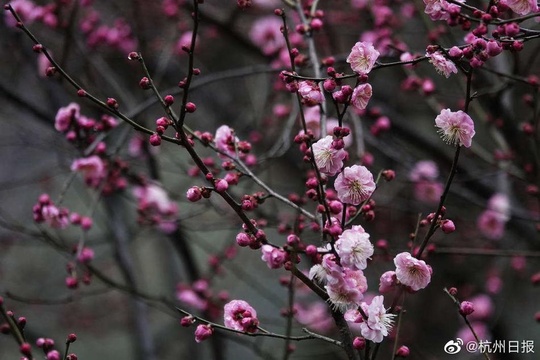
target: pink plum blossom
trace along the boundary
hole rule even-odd
[[[532,12],[537,12],[538,10],[538,5],[536,0],[502,0],[501,2],[505,4],[514,12],[520,15],[526,15]]]
[[[42,51],[38,56],[37,60],[38,70],[38,75],[42,77],[46,77],[46,74],[47,68],[51,67],[52,65],[48,59]]]
[[[442,194],[444,190],[444,184],[437,181],[432,181],[422,180],[414,184],[414,194],[416,199],[422,202],[430,204],[437,204],[439,201]]]
[[[193,32],[191,31],[186,31],[181,35],[176,44],[175,52],[180,55],[185,54],[187,52],[183,49],[190,49],[193,36]],[[197,48],[197,41],[198,39],[196,37],[196,50]]]
[[[417,259],[407,252],[402,252],[394,257],[394,263],[396,266],[396,277],[399,282],[406,286],[410,287],[413,291],[417,291],[426,287],[431,280],[432,268],[422,260]]]
[[[411,170],[409,174],[409,179],[414,182],[417,182],[421,180],[435,180],[439,177],[439,172],[437,164],[433,161],[429,160],[423,160],[417,162]]]
[[[307,106],[314,106],[320,104],[324,101],[324,97],[317,83],[310,81],[300,81],[298,84],[298,92]]]
[[[450,17],[450,11],[460,12],[460,8],[459,5],[450,3],[445,0],[424,0],[424,4],[426,5],[425,9],[425,13],[429,15],[432,20],[448,20]],[[459,2],[464,2],[464,0],[456,0]]]
[[[94,258],[94,250],[88,247],[83,247],[77,255],[77,259],[80,263],[87,264],[91,262]]]
[[[494,305],[491,297],[485,294],[481,294],[474,297],[470,300],[474,305],[474,312],[468,316],[470,320],[487,320],[492,314],[494,310]]]
[[[497,212],[491,209],[487,209],[481,213],[477,221],[477,226],[482,235],[489,239],[496,240],[501,239],[504,235],[506,220]]]
[[[496,212],[500,215],[501,220],[506,221],[510,219],[510,201],[507,195],[500,193],[496,193],[489,199],[488,203],[487,208]]]
[[[372,173],[364,166],[358,165],[354,165],[346,168],[337,177],[335,181],[334,186],[337,192],[338,199],[344,203],[355,205],[359,205],[363,201],[369,198],[376,188]]]
[[[29,0],[14,0],[9,2],[12,7],[26,24],[29,24],[35,20],[38,15],[42,12],[41,8]],[[5,20],[7,25],[11,27],[16,27],[16,21],[10,12],[5,11]]]
[[[80,115],[80,106],[76,103],[70,103],[68,106],[60,108],[57,113],[55,117],[55,129],[60,132],[64,132],[68,131],[70,126],[74,120],[78,119]]]
[[[261,247],[262,255],[262,260],[266,262],[268,267],[271,269],[278,269],[283,265],[287,258],[287,253],[283,250],[266,244]]]
[[[189,287],[183,286],[179,286],[176,292],[176,296],[178,300],[187,305],[192,307],[197,310],[202,311],[206,310],[208,307],[208,300],[204,298],[200,294]]]
[[[376,61],[380,54],[374,47],[372,43],[366,42],[357,42],[353,47],[351,51],[346,60],[350,65],[353,71],[359,74],[366,74],[370,72],[375,64]]]
[[[368,83],[364,83],[366,84],[361,84],[355,87],[351,96],[351,103],[356,109],[361,110],[365,110],[369,101],[372,96],[372,86]]]
[[[134,193],[137,198],[141,203],[140,205],[144,207],[152,206],[158,209],[162,213],[175,212],[177,207],[176,203],[170,200],[169,196],[164,189],[160,186],[156,184],[149,184],[143,187],[138,187],[134,189]]]
[[[93,155],[88,157],[84,158],[77,159],[72,163],[71,168],[72,171],[77,171],[82,173],[84,177],[85,181],[88,185],[93,187],[97,187],[100,183],[106,176],[106,170],[105,165],[103,161],[98,155]]]
[[[260,47],[265,55],[273,55],[280,51],[285,45],[285,40],[281,31],[282,21],[275,16],[268,16],[257,19],[253,24],[249,35],[254,44]]]
[[[233,129],[226,125],[221,125],[216,131],[214,139],[215,144],[217,149],[231,156],[235,156],[235,151],[234,144],[236,140]]]
[[[329,135],[323,138],[312,144],[313,150],[313,155],[317,166],[321,172],[329,176],[333,176],[340,171],[343,166],[343,161],[347,156],[347,152],[342,149],[335,149],[333,145],[333,137]]]
[[[158,184],[151,183],[144,186],[138,186],[133,189],[133,193],[138,201],[138,209],[140,213],[145,219],[149,219],[153,223],[157,223],[162,231],[167,233],[171,233],[177,228],[176,221],[176,215],[178,211],[178,208],[176,203],[170,199],[166,191]]]
[[[361,307],[369,318],[360,323],[361,333],[365,338],[376,343],[382,342],[383,338],[388,335],[393,326],[395,314],[388,314],[384,306],[384,297],[381,295],[373,298],[370,304],[362,303]]]
[[[388,271],[384,273],[383,273],[380,278],[379,291],[381,293],[386,293],[393,289],[397,284],[396,272],[392,271]]]
[[[335,256],[332,254],[327,254],[323,256],[321,264],[316,264],[310,269],[309,274],[309,279],[314,279],[323,283],[330,282],[337,282],[341,276],[342,268],[336,262]]]
[[[202,325],[198,325],[194,333],[196,342],[199,343],[207,339],[212,335],[214,331],[212,326],[208,324],[200,324]]]
[[[245,300],[233,300],[224,305],[224,323],[226,327],[240,331],[252,333],[256,332],[260,321],[257,318],[257,314],[254,308],[249,305]]]
[[[440,114],[436,117],[435,121],[436,127],[439,128],[438,132],[446,143],[453,145],[459,146],[463,145],[467,148],[471,146],[472,138],[475,134],[474,123],[468,114],[460,110],[456,112],[452,112],[450,109],[443,109]]]
[[[315,302],[307,304],[295,304],[294,309],[295,310],[294,315],[297,321],[303,325],[314,331],[321,333],[327,333],[333,328],[334,324],[333,320],[329,313],[327,304],[320,302]]]
[[[362,226],[358,225],[342,232],[335,244],[335,248],[340,258],[342,266],[352,268],[350,269],[364,270],[367,266],[367,261],[374,252],[374,248],[372,244],[369,240],[370,235],[364,230]]]
[[[428,57],[430,62],[434,67],[438,73],[448,78],[453,73],[458,73],[456,65],[450,60],[446,58],[444,54],[439,51],[432,53],[426,53],[426,57]]]
[[[41,211],[41,217],[46,224],[53,228],[57,228],[62,229],[66,228],[69,224],[69,220],[67,212],[63,209],[60,209],[52,204],[42,206]]]
[[[497,193],[490,198],[487,205],[487,209],[482,212],[477,221],[477,226],[480,232],[486,237],[493,240],[501,239],[504,234],[506,224],[510,217],[510,203],[508,198],[505,194]]]
[[[339,274],[339,277],[335,278],[330,278],[330,280],[325,287],[329,296],[329,300],[335,308],[344,311],[352,307],[357,307],[363,298],[368,287],[366,278],[361,270],[353,270],[346,268]]]

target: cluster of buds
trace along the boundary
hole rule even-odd
[[[445,219],[444,216],[446,213],[446,208],[443,206],[441,209],[440,214],[436,220],[435,219],[435,213],[431,213],[425,218],[420,221],[420,226],[425,226],[432,223],[433,221],[436,221],[438,227],[440,227],[442,231],[446,234],[453,233],[456,229],[455,225],[453,221],[449,219]]]
[[[161,145],[161,137],[170,125],[172,125],[172,121],[164,117],[160,117],[155,121],[156,125],[155,132],[151,135],[150,136],[149,141],[152,146],[157,146]]]
[[[67,106],[59,109],[55,117],[55,129],[64,134],[68,141],[75,144],[77,148],[84,149],[93,144],[98,133],[108,132],[119,124],[116,119],[109,115],[103,115],[98,119],[91,118],[81,114],[79,105],[75,103],[71,103]],[[105,143],[99,143],[95,148],[94,153],[105,153]],[[110,106],[117,106],[116,100],[109,98]],[[78,94],[85,96],[84,90],[79,90]],[[112,104],[113,100],[115,104]]]
[[[77,289],[81,282],[85,285],[90,285],[92,278],[92,274],[88,269],[84,268],[82,275],[80,275],[74,262],[68,262],[66,265],[66,269],[67,275],[65,279],[65,284],[68,289]],[[81,263],[86,263],[90,262],[93,258],[93,251],[90,249],[88,249],[83,252],[82,250],[76,259]]]
[[[45,223],[53,228],[65,229],[69,224],[69,210],[66,208],[59,208],[55,206],[53,202],[47,194],[43,194],[38,198],[38,203],[33,206],[33,218],[35,222],[40,223]]]

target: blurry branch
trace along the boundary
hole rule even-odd
[[[52,306],[59,305],[63,305],[71,303],[78,301],[83,298],[102,295],[110,292],[112,288],[104,288],[101,289],[90,291],[79,292],[75,295],[69,295],[62,298],[54,299],[32,298],[21,296],[14,293],[10,291],[5,291],[3,295],[5,297],[15,301],[27,304]]]

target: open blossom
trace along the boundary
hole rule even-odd
[[[372,244],[369,240],[370,235],[364,230],[362,226],[358,225],[342,232],[335,244],[335,248],[340,258],[341,265],[353,269],[364,270],[367,266],[367,261],[374,252],[374,248]]]
[[[407,252],[404,252],[397,255],[394,259],[394,263],[396,266],[396,277],[399,282],[406,286],[410,287],[413,291],[417,291],[426,287],[430,283],[432,271],[431,267],[422,260],[417,259]]]
[[[257,318],[257,314],[254,308],[249,305],[246,301],[242,300],[233,300],[224,305],[224,323],[226,327],[234,329],[240,331],[252,333],[256,332],[259,324],[259,320]]]
[[[353,71],[359,74],[365,74],[369,73],[372,69],[376,61],[380,54],[374,47],[372,43],[366,42],[357,42],[353,47],[351,51],[346,60],[350,65]]]
[[[335,308],[342,311],[359,306],[368,287],[366,278],[361,270],[353,270],[346,268],[335,278],[331,278],[332,282],[328,282],[325,288],[329,296],[330,301]]]
[[[361,333],[365,338],[376,343],[382,342],[383,338],[388,335],[393,325],[395,314],[388,314],[384,306],[384,298],[383,295],[374,297],[369,305],[363,302],[361,306],[368,318],[367,321],[360,322]]]
[[[426,57],[430,59],[429,61],[435,68],[438,73],[445,76],[447,79],[453,73],[458,73],[456,65],[450,60],[445,57],[446,56],[439,51],[432,53],[426,53]]]
[[[351,103],[356,109],[361,110],[365,110],[369,101],[372,96],[372,86],[368,83],[364,83],[366,84],[361,84],[354,88],[353,92],[351,96]]]
[[[77,159],[72,163],[71,168],[72,171],[77,171],[82,173],[84,177],[85,181],[88,185],[93,187],[97,187],[100,183],[106,176],[106,170],[105,165],[103,161],[98,155],[93,155],[88,157],[84,158]]]
[[[516,13],[523,16],[528,14],[532,12],[537,12],[538,10],[538,5],[536,0],[502,0],[504,1],[500,1],[505,4]]]
[[[175,213],[177,210],[177,206],[175,202],[171,201],[166,191],[160,186],[156,184],[149,184],[143,187],[137,187],[134,189],[134,193],[140,203],[139,206],[142,207],[155,207],[159,212],[164,214],[171,213]]]
[[[339,200],[346,204],[358,205],[363,201],[369,198],[376,188],[372,173],[365,167],[360,165],[359,165],[355,165],[345,168],[337,177],[334,184]]]
[[[319,87],[315,82],[311,81],[300,81],[298,84],[298,92],[304,101],[307,106],[314,106],[323,102],[324,97]]]
[[[214,139],[215,144],[217,149],[231,156],[235,155],[234,143],[236,139],[234,135],[234,130],[226,125],[221,125],[216,131]]]
[[[265,261],[270,269],[278,269],[283,265],[287,258],[287,253],[283,250],[266,244],[261,247],[262,255],[262,260]]]
[[[333,137],[329,135],[323,138],[312,144],[314,158],[317,166],[321,172],[327,175],[332,176],[339,172],[343,166],[343,161],[347,156],[347,152],[342,149],[335,149],[333,145]]]
[[[459,13],[460,9],[459,5],[452,3],[447,2],[449,1],[443,0],[424,0],[424,4],[426,5],[425,9],[425,13],[429,15],[431,20],[446,20],[450,19],[450,12],[455,12]],[[456,0],[459,2],[463,2],[466,0]]]
[[[468,114],[460,110],[456,112],[453,112],[448,109],[443,109],[440,114],[436,117],[435,122],[436,126],[444,141],[452,145],[469,147],[471,146],[472,138],[475,134],[474,123]]]
[[[160,185],[151,183],[144,186],[139,186],[134,188],[133,193],[138,201],[138,210],[140,215],[143,220],[148,220],[150,224],[157,224],[161,230],[167,233],[171,233],[177,228],[176,219],[176,215],[178,211],[178,207],[176,203],[170,199],[166,191]]]
[[[317,264],[312,267],[309,272],[309,278],[313,280],[314,279],[320,282],[325,283],[329,282],[333,283],[338,282],[341,276],[342,268],[336,262],[335,255],[331,254],[327,254],[323,256],[321,264]]]

